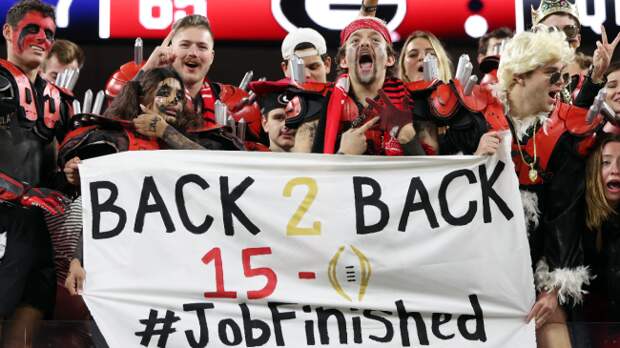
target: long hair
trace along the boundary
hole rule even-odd
[[[411,82],[406,74],[405,59],[407,54],[406,50],[409,43],[417,38],[422,38],[428,40],[435,53],[438,61],[439,75],[440,80],[447,82],[453,77],[452,73],[453,65],[445,49],[437,37],[432,33],[425,31],[415,31],[407,38],[403,46],[398,60],[398,64],[400,75],[400,79],[406,82]]]
[[[157,68],[147,71],[137,80],[131,81],[124,86],[117,97],[113,101],[109,108],[105,112],[103,116],[128,120],[132,120],[143,113],[140,107],[140,104],[147,106],[153,102],[158,84],[166,79],[170,78],[177,79],[184,91],[184,85],[181,77],[176,71],[170,68]],[[177,119],[173,126],[179,130],[183,131],[198,125],[200,117],[188,109],[185,97],[181,102],[183,107],[181,115]]]
[[[617,213],[613,206],[607,200],[605,196],[604,187],[601,174],[603,149],[608,143],[615,142],[620,142],[620,135],[616,134],[604,135],[598,142],[594,150],[590,155],[586,164],[586,195],[585,195],[587,207],[586,208],[586,224],[589,229],[597,232],[605,221]]]

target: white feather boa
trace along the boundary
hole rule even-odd
[[[580,266],[573,268],[560,268],[550,271],[548,265],[543,258],[537,264],[534,276],[535,283],[537,291],[547,291],[558,290],[558,299],[560,304],[564,304],[568,302],[569,298],[573,300],[573,304],[580,304],[583,300],[583,295],[588,292],[582,289],[584,285],[588,285],[593,277],[589,273],[589,268],[586,266]]]
[[[536,193],[529,191],[524,190],[520,190],[525,219],[527,228],[529,233],[530,229],[536,229],[538,226],[541,212],[540,212],[538,204],[538,197]]]

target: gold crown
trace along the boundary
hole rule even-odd
[[[532,23],[532,27],[538,24],[544,19],[548,16],[557,13],[562,13],[570,15],[574,17],[580,26],[579,15],[578,10],[576,5],[572,3],[568,0],[541,0],[539,7],[536,11],[532,5],[531,9]]]

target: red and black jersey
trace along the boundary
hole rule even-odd
[[[368,145],[366,154],[373,155],[383,155],[394,156],[403,155],[403,151],[397,139],[390,135],[388,131],[381,130],[378,125],[368,130],[366,134]],[[343,102],[340,120],[340,124],[338,132],[339,135],[346,131],[354,125],[357,126],[367,122],[371,117],[363,114],[364,107],[354,94],[353,89],[349,89],[348,98]],[[404,84],[401,80],[394,78],[388,78],[384,83],[382,88],[392,103],[399,108],[403,108],[403,100],[408,93]],[[378,96],[374,99],[379,103],[383,103]],[[321,133],[321,127],[319,127],[319,136],[324,136]],[[325,116],[329,118],[330,114]],[[323,152],[321,148],[319,151]]]
[[[65,93],[39,76],[32,83],[21,69],[10,62],[0,59],[0,170],[21,181],[27,182],[35,186],[44,186],[55,187],[56,167],[54,162],[55,154],[55,149],[52,143],[53,138],[62,139],[68,128],[71,110],[68,105]]]

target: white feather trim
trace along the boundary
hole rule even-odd
[[[539,224],[540,212],[538,204],[538,197],[536,193],[529,191],[524,190],[520,190],[525,219],[527,224],[528,230],[529,235],[530,225],[535,229],[537,228]]]
[[[534,276],[535,283],[537,291],[547,291],[558,290],[558,299],[560,304],[564,304],[568,302],[569,298],[572,298],[574,304],[580,304],[583,300],[583,294],[587,293],[582,286],[590,284],[591,277],[587,266],[580,266],[573,268],[560,268],[550,271],[548,265],[543,258],[537,264]]]

